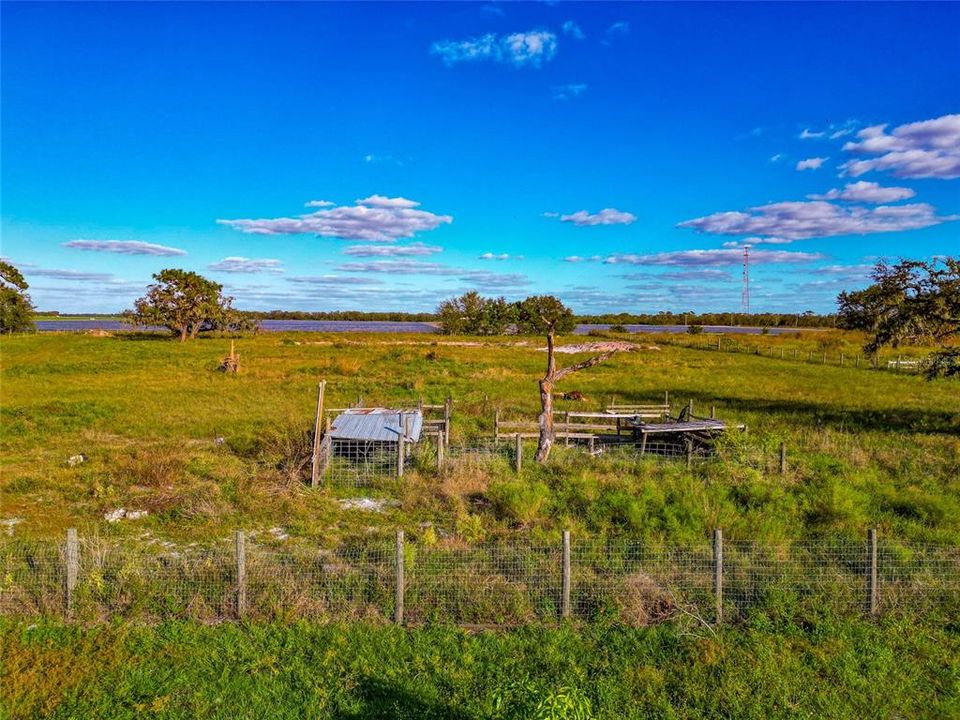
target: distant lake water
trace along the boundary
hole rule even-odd
[[[433,333],[438,331],[433,324],[422,322],[289,320],[288,320],[262,320],[261,329],[267,332],[359,332],[382,333]],[[131,330],[130,326],[115,320],[79,319],[75,320],[44,320],[35,322],[40,332],[60,331],[84,331],[98,329],[110,331]],[[630,332],[652,332],[685,333],[688,326],[680,325],[625,325]],[[704,333],[747,334],[758,334],[762,332],[761,327],[703,326]],[[576,327],[575,334],[586,334],[591,330],[607,330],[612,326],[599,324],[581,324]],[[798,328],[769,328],[770,335],[796,332]],[[163,328],[145,328],[159,330]]]

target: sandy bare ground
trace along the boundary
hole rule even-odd
[[[341,345],[378,346],[481,347],[524,347],[542,351],[546,350],[546,346],[536,346],[528,341],[503,342],[465,341],[368,341],[347,340],[325,341],[293,341],[294,345],[309,345],[324,346]],[[590,352],[629,351],[647,350],[660,351],[659,347],[652,345],[644,345],[623,341],[599,341],[566,345],[557,345],[555,351],[559,354],[573,354]]]

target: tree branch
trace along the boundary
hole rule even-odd
[[[573,373],[596,365],[610,358],[621,350],[614,349],[567,367],[560,369],[553,374],[552,380],[556,382]]]

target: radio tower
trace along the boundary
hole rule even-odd
[[[746,314],[750,313],[749,271],[749,253],[750,245],[743,245],[743,262],[742,283],[741,306],[741,313]]]

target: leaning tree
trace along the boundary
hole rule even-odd
[[[555,341],[557,333],[567,333],[573,330],[575,323],[573,313],[556,297],[543,295],[529,297],[518,304],[518,331],[524,334],[545,334],[547,342],[547,358],[546,371],[543,378],[539,380],[541,411],[539,418],[539,437],[536,458],[537,462],[544,462],[548,457],[555,438],[553,418],[553,391],[556,383],[573,373],[601,363],[616,353],[616,349],[607,351],[588,359],[560,369],[556,367],[555,348]]]
[[[135,301],[134,309],[125,313],[126,319],[135,325],[144,326],[156,325],[166,327],[183,342],[188,338],[196,338],[199,332],[208,330],[240,328],[246,322],[231,306],[232,298],[222,294],[222,285],[193,272],[180,269],[165,269],[153,275],[155,283],[149,286],[145,295]]]

